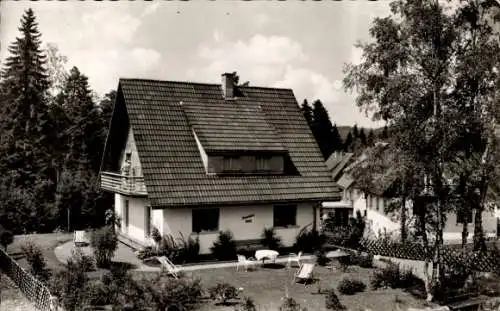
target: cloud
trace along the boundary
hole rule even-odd
[[[95,42],[102,42],[106,44],[117,42],[129,43],[132,39],[141,24],[141,20],[138,18],[119,10],[115,10],[111,7],[104,8],[101,8],[91,13],[86,13],[82,15],[81,20],[82,21],[81,30],[77,35],[80,42],[86,42],[90,41]]]
[[[153,14],[160,8],[162,2],[156,1],[146,7],[146,9],[142,12],[141,17],[141,18]]]
[[[192,68],[187,71],[188,78],[203,81],[214,81],[218,82],[219,77],[222,72],[229,72],[238,71],[241,75],[242,80],[249,81],[259,81],[259,83],[272,83],[281,78],[284,72],[286,64],[291,63],[301,63],[308,60],[300,44],[287,37],[281,36],[265,36],[258,34],[250,38],[246,41],[240,40],[233,42],[222,41],[221,33],[214,32],[214,39],[221,39],[214,44],[204,44],[199,47],[198,54],[199,58],[207,64],[198,68]]]
[[[151,73],[161,61],[161,56],[159,52],[153,49],[149,49],[138,47],[126,51],[112,48],[105,50],[90,49],[82,51],[72,57],[71,62],[78,66],[82,72],[88,76],[93,89],[102,95],[111,89],[115,89],[118,79],[122,77],[147,78],[154,78]]]
[[[224,36],[223,32],[219,30],[215,30],[213,34],[213,35],[215,42],[219,43],[224,40]]]

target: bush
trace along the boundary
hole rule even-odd
[[[333,289],[329,289],[325,297],[325,304],[327,309],[332,310],[338,311],[342,310],[346,310],[346,308],[340,301],[337,295]]]
[[[68,260],[69,264],[77,265],[86,272],[90,271],[94,271],[96,268],[96,263],[93,257],[88,255],[85,255],[81,249],[77,248],[72,250],[72,255]]]
[[[298,252],[312,253],[317,250],[321,249],[327,238],[322,234],[315,230],[305,230],[298,233],[296,238],[296,242],[294,245],[294,249]]]
[[[6,252],[7,250],[7,246],[11,244],[13,241],[14,236],[13,236],[12,232],[9,231],[5,229],[0,225],[0,246],[1,244]]]
[[[221,231],[217,239],[213,244],[211,251],[214,256],[217,260],[234,260],[236,257],[236,245],[232,235],[231,231]]]
[[[235,311],[257,311],[256,305],[255,304],[252,298],[248,297],[244,297],[243,302],[238,305],[235,307]]]
[[[277,236],[275,231],[274,228],[265,228],[263,231],[261,236],[262,240],[262,245],[272,250],[277,250],[281,245],[281,238]]]
[[[151,237],[158,247],[158,244],[159,246],[162,240],[162,236],[159,231],[156,227],[153,227],[151,233]]]
[[[180,241],[178,248],[177,261],[180,263],[185,263],[196,262],[200,251],[199,237],[194,238],[190,236],[186,240],[180,232],[180,238],[177,239]]]
[[[93,249],[94,256],[98,267],[109,267],[109,263],[110,264],[115,252],[118,247],[118,239],[114,229],[112,226],[109,225],[102,228],[93,231],[91,235],[91,245]]]
[[[365,216],[362,215],[360,211],[356,211],[356,216],[350,218],[348,226],[344,227],[338,227],[332,219],[328,219],[325,224],[325,231],[331,232],[331,241],[333,244],[354,249],[362,249],[360,242],[363,237],[366,225],[365,220]]]
[[[32,275],[43,283],[48,283],[50,278],[50,271],[47,267],[47,264],[42,252],[41,248],[36,244],[28,240],[21,248],[22,251],[25,256],[27,261],[29,265],[29,271]]]
[[[239,292],[237,288],[232,285],[228,283],[219,283],[213,287],[209,288],[209,290],[210,298],[218,302],[225,305],[230,300],[232,300],[238,298]]]
[[[148,246],[138,251],[136,255],[138,259],[143,260],[149,258],[154,257],[159,255],[159,252],[152,247],[150,246]]]
[[[386,267],[379,269],[375,270],[373,274],[372,278],[370,282],[373,289],[384,288],[408,288],[421,283],[422,281],[415,276],[410,270],[401,271],[400,266],[393,263],[389,263]]]
[[[329,260],[326,255],[325,251],[322,248],[321,250],[317,250],[315,253],[316,257],[316,261],[318,265],[322,266],[326,266]]]
[[[366,285],[361,281],[356,279],[344,278],[340,281],[340,282],[337,289],[341,293],[345,295],[352,295],[359,292],[363,292],[366,288]]]
[[[373,268],[373,257],[375,257],[371,254],[363,254],[357,253],[351,255],[351,264],[356,265],[363,268]]]
[[[283,302],[279,308],[279,311],[306,311],[308,310],[304,307],[303,309],[301,306],[296,300],[290,297],[285,297],[283,300]]]
[[[60,298],[60,301],[66,311],[70,311],[83,310],[86,304],[88,304],[91,297],[89,294],[94,292],[89,288],[88,279],[85,270],[77,263],[69,259],[68,262],[67,269],[56,274],[51,280],[50,286],[52,294]]]

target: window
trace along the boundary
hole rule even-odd
[[[240,158],[237,156],[224,156],[223,159],[223,171],[238,171],[241,169],[240,164]]]
[[[129,201],[127,200],[125,200],[124,203],[123,215],[124,229],[126,231],[128,230],[129,222]]]
[[[127,152],[125,156],[125,161],[130,162],[131,160],[131,153],[129,152]]]
[[[204,232],[211,232],[218,231],[219,225],[219,209],[215,208],[216,209],[200,209],[192,210],[192,231],[197,233]]]
[[[336,208],[335,211],[333,218],[334,216],[334,221],[336,226],[348,226],[349,222],[350,212],[351,209],[345,208]]]
[[[151,214],[151,208],[150,206],[146,206],[145,209],[145,218],[144,216],[145,222],[145,236],[150,236],[151,232],[151,221],[152,223]]]
[[[256,159],[256,170],[259,171],[269,171],[270,169],[270,161],[271,157],[267,156],[257,156]]]
[[[286,205],[278,205],[274,206],[273,217],[274,228],[275,227],[287,227],[294,226],[296,225],[296,221],[297,205],[288,204]]]
[[[467,223],[472,223],[473,218],[473,214],[472,210],[470,210],[466,212],[457,212],[457,224],[463,224],[466,219],[467,221]]]

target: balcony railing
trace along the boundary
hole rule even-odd
[[[144,181],[144,177],[128,176],[110,172],[101,172],[101,188],[105,190],[126,195],[135,196],[147,196],[146,187]]]

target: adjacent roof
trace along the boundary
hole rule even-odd
[[[336,181],[346,166],[348,164],[349,164],[354,154],[352,153],[344,153],[340,154],[336,153],[334,153],[327,159],[326,164],[327,168],[331,171],[331,175],[334,180]]]
[[[234,100],[223,100],[221,85],[132,79],[120,79],[117,96],[103,162],[103,170],[117,170],[119,150],[123,145],[128,127],[132,127],[143,172],[149,200],[152,206],[158,208],[227,204],[249,204],[269,202],[339,200],[341,190],[332,180],[318,147],[303,116],[291,89],[252,87],[238,87],[242,96]],[[228,148],[247,149],[285,150],[299,174],[291,176],[221,176],[207,175],[192,130],[191,125],[206,148],[217,150]]]

